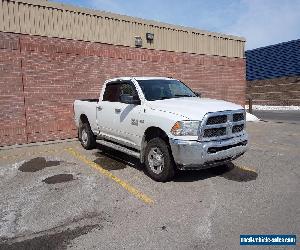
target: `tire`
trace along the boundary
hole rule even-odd
[[[95,137],[92,131],[91,130],[90,125],[87,123],[83,123],[79,130],[79,139],[83,148],[87,149],[88,150],[95,148],[96,142]]]
[[[156,181],[161,182],[165,182],[170,180],[174,177],[175,173],[175,166],[171,153],[170,149],[166,142],[159,138],[154,138],[147,143],[145,151],[145,167],[147,172],[150,177]]]

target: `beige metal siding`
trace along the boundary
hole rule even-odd
[[[41,0],[0,0],[0,31],[63,38],[78,40],[98,42],[135,47],[135,36],[140,36],[143,40],[143,48],[200,54],[215,55],[231,57],[244,57],[244,38],[215,33],[189,28],[135,18],[99,11],[89,10]],[[153,43],[146,43],[146,32],[154,33],[154,39]]]

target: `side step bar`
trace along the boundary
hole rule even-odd
[[[96,140],[96,142],[100,144],[116,150],[127,154],[139,159],[140,157],[140,153],[133,150],[127,148],[123,146],[116,144],[115,143],[104,140]]]

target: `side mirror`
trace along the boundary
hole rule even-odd
[[[141,101],[137,98],[139,97],[129,95],[127,94],[122,94],[124,95],[120,95],[120,102],[122,103],[129,104],[140,105],[141,103]]]
[[[197,97],[201,97],[201,93],[199,92],[194,92]]]

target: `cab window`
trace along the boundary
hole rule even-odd
[[[138,95],[134,85],[132,82],[123,82],[117,81],[119,82],[115,82],[109,83],[107,84],[105,90],[103,97],[103,101],[116,102],[120,102],[120,95],[124,95],[124,94],[136,97],[137,99],[138,97]]]
[[[110,83],[106,85],[105,91],[103,97],[103,101],[115,102],[119,102],[120,85],[119,83]]]

